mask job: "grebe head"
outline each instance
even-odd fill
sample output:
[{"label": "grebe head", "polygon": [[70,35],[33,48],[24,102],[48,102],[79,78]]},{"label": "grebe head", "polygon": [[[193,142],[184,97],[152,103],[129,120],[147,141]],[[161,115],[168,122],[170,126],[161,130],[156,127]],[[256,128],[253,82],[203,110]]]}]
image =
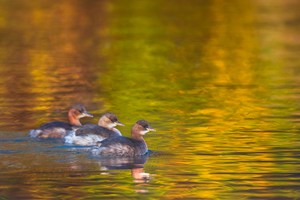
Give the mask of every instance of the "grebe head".
[{"label": "grebe head", "polygon": [[138,135],[142,136],[151,131],[156,131],[156,130],[152,128],[146,120],[138,120],[135,124],[132,129],[132,136],[138,136]]},{"label": "grebe head", "polygon": [[119,126],[123,126],[125,125],[121,123],[113,113],[108,112],[106,113],[99,119],[98,124],[98,125],[109,129],[113,129],[115,127],[119,125]]},{"label": "grebe head", "polygon": [[69,115],[71,115],[77,119],[79,119],[85,117],[93,117],[93,115],[91,115],[91,114],[87,112],[86,108],[81,104],[75,104],[69,111]]}]

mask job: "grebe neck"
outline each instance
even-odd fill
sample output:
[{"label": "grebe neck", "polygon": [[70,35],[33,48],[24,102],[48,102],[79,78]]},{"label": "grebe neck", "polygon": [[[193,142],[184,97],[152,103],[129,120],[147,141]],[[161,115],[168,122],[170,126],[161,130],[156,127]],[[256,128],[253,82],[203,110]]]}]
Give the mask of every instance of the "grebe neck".
[{"label": "grebe neck", "polygon": [[73,109],[71,109],[68,113],[68,117],[70,124],[77,126],[82,126],[81,121],[80,123],[79,119],[75,113],[77,112]]},{"label": "grebe neck", "polygon": [[98,124],[98,126],[104,127],[110,130],[113,130],[113,127],[111,127],[108,125],[109,121],[108,123],[109,119],[105,116],[103,116],[99,119]]},{"label": "grebe neck", "polygon": [[143,137],[140,133],[140,129],[136,126],[135,125],[132,129],[131,133],[131,137],[136,140],[143,141],[145,141]]}]

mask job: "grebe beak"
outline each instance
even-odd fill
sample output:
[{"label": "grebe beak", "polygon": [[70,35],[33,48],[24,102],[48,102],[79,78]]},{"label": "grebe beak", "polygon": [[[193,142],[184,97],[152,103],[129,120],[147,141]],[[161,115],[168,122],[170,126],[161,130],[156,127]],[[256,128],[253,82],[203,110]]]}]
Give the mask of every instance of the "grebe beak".
[{"label": "grebe beak", "polygon": [[124,124],[118,121],[114,122],[115,125],[118,126],[116,125],[121,126],[126,126]]},{"label": "grebe beak", "polygon": [[84,117],[93,117],[93,115],[87,112],[83,112],[85,113],[82,113]]},{"label": "grebe beak", "polygon": [[149,131],[156,132],[156,130],[152,128],[147,128],[147,131],[151,132]]}]

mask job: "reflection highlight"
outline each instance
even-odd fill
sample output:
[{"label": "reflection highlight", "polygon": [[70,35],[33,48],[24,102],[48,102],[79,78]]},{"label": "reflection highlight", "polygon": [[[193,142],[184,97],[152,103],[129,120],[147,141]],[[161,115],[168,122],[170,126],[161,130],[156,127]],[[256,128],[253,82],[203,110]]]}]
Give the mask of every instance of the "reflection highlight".
[{"label": "reflection highlight", "polygon": [[[151,2],[99,1],[63,0],[59,5],[50,1],[34,2],[22,1],[1,1],[0,6],[0,32],[3,39],[0,44],[0,105],[2,113],[0,117],[1,140],[0,187],[4,198],[20,199],[85,198],[92,196],[96,198],[143,198],[145,194],[135,192],[145,190],[148,198],[163,199],[254,199],[299,198],[299,178],[298,174],[299,124],[299,42],[299,2],[294,0],[258,1],[228,1],[218,0],[204,1],[194,0],[188,1],[176,0],[172,2],[157,0]],[[154,122],[153,126],[159,130],[158,134],[149,135],[147,142],[155,153],[144,166],[144,171],[154,176],[149,183],[133,183],[130,170],[110,170],[107,176],[101,174],[98,162],[87,157],[84,151],[75,151],[65,148],[52,148],[55,142],[33,142],[25,139],[18,143],[13,138],[21,138],[30,130],[43,122],[64,119],[67,108],[76,102],[81,102],[91,109],[91,113],[116,112],[125,124],[130,124],[143,117]],[[121,129],[125,133],[129,132],[130,126]],[[96,124],[97,117],[87,122]],[[45,166],[44,159],[50,164]],[[143,173],[139,167],[137,173]]]}]

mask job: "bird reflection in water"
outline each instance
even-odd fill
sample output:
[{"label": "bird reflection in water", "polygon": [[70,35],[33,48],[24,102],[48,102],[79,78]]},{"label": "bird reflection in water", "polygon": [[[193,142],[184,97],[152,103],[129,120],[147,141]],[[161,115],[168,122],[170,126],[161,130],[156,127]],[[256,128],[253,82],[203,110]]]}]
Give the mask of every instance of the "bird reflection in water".
[{"label": "bird reflection in water", "polygon": [[[149,192],[147,188],[148,184],[152,178],[151,174],[144,171],[144,167],[148,159],[152,153],[149,149],[148,153],[142,156],[130,157],[106,157],[104,158],[92,156],[85,157],[85,154],[89,151],[89,147],[69,146],[68,149],[74,153],[72,154],[68,154],[68,158],[64,157],[65,161],[70,164],[70,168],[76,175],[81,174],[81,176],[88,172],[91,167],[95,167],[100,169],[102,175],[111,175],[113,170],[126,170],[131,171],[131,175],[135,184],[134,187],[134,191],[138,193],[147,193]],[[82,156],[86,158],[83,165]],[[63,147],[66,148],[66,146]]]},{"label": "bird reflection in water", "polygon": [[124,169],[124,170],[129,169],[131,170],[131,175],[133,179],[133,182],[136,183],[135,188],[136,186],[135,191],[138,193],[147,193],[148,191],[145,187],[145,183],[149,182],[151,178],[150,174],[145,172],[144,170],[144,166],[147,161],[149,157],[150,153],[147,154],[142,156],[130,157],[109,158],[99,158],[99,163],[101,167],[102,173],[103,174],[109,174],[110,169],[111,170],[115,170]]},{"label": "bird reflection in water", "polygon": [[149,192],[147,188],[147,184],[150,180],[150,174],[144,172],[144,165],[136,165],[135,167],[131,169],[131,174],[134,180],[134,183],[136,183],[135,188],[135,192],[138,193],[147,193]]}]

